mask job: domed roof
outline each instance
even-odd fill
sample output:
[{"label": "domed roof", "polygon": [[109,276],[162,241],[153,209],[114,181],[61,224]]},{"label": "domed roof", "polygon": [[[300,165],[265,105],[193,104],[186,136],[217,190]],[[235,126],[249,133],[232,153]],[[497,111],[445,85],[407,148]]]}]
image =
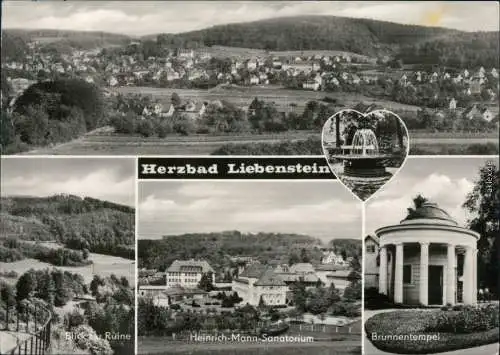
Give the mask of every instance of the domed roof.
[{"label": "domed roof", "polygon": [[435,223],[439,223],[448,224],[458,225],[458,223],[444,210],[439,207],[436,203],[428,202],[424,202],[421,206],[412,211],[405,219],[401,221],[401,224],[405,224],[410,223],[414,220],[423,220],[421,219],[430,220],[434,220]]}]

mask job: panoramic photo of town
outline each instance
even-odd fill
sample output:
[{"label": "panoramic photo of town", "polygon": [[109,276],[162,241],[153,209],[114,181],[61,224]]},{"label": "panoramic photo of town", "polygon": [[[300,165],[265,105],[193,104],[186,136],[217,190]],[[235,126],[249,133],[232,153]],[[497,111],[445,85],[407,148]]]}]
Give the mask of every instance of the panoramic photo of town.
[{"label": "panoramic photo of town", "polygon": [[2,2],[2,129],[2,154],[110,155],[180,154],[195,155],[321,155],[321,129],[327,118],[343,108],[352,108],[364,113],[377,109],[390,109],[403,119],[411,137],[410,154],[498,154],[499,94],[498,60],[499,56],[498,7],[495,2],[431,3],[407,2],[376,3],[366,2],[129,2],[125,5],[117,2],[12,2]]},{"label": "panoramic photo of town", "polygon": [[366,206],[364,249],[364,351],[365,355],[400,354],[494,354],[499,352],[498,251],[499,221],[499,157],[484,158],[442,158],[424,159],[409,158],[395,180],[388,183]]},{"label": "panoramic photo of town", "polygon": [[102,355],[134,354],[135,338],[134,326],[135,304],[135,256],[134,161],[130,159],[109,160],[84,158],[35,158],[31,159],[2,158],[1,182],[0,249],[0,353],[29,355],[48,354],[98,354]]},{"label": "panoramic photo of town", "polygon": [[361,207],[358,201],[337,181],[304,182],[240,181],[181,182],[143,181],[139,186],[138,227],[138,330],[137,350],[139,354],[319,354],[361,354]]}]

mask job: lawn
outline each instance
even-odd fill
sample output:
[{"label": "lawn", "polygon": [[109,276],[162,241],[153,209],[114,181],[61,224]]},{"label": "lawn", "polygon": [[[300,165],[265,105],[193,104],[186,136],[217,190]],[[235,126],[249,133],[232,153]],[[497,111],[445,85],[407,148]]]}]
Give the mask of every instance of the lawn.
[{"label": "lawn", "polygon": [[[498,318],[495,327],[478,327],[476,331],[472,332],[473,328],[463,331],[438,331],[443,329],[443,323],[439,324],[436,320],[451,319],[457,315],[459,311],[436,309],[438,310],[412,310],[396,311],[377,314],[365,321],[365,330],[368,338],[376,348],[393,353],[404,354],[430,354],[474,347],[498,342],[499,337]],[[394,338],[400,335],[410,337],[420,336],[418,339],[402,339]],[[467,322],[472,322],[473,317],[468,314],[463,319]],[[498,304],[496,310],[498,315]]]},{"label": "lawn", "polygon": [[[48,269],[56,268],[73,273],[78,273],[83,277],[86,283],[90,283],[94,275],[99,275],[103,277],[107,277],[114,273],[119,278],[123,276],[127,278],[131,284],[135,284],[135,266],[133,261],[128,259],[100,254],[90,253],[88,258],[94,263],[87,266],[75,267],[66,267],[54,266],[48,263],[42,262],[35,259],[24,259],[19,261],[8,263],[4,262],[0,262],[0,268],[2,272],[15,271],[19,277],[28,270],[32,268],[36,270],[50,268]],[[17,278],[1,278],[8,283],[13,284],[17,283]],[[56,244],[51,243],[47,243],[47,245],[56,246]]]},{"label": "lawn", "polygon": [[139,337],[137,341],[138,354],[156,354],[160,355],[164,354],[201,355],[307,355],[361,355],[360,338],[343,341],[302,343],[235,343],[231,342],[225,343],[203,343],[169,342],[160,337]]}]

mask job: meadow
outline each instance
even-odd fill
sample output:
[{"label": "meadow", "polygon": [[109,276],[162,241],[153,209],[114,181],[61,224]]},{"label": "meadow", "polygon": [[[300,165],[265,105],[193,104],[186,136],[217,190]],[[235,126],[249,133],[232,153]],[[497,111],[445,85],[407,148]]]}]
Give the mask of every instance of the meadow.
[{"label": "meadow", "polygon": [[[107,277],[114,273],[118,277],[126,277],[132,285],[135,283],[135,266],[134,261],[128,259],[100,254],[90,253],[88,259],[94,262],[88,266],[74,267],[68,267],[54,266],[48,263],[42,262],[38,260],[29,258],[14,262],[8,263],[4,262],[0,262],[0,269],[4,272],[15,271],[20,276],[30,269],[38,270],[48,268],[57,268],[61,270],[80,274],[84,279],[86,283],[90,283],[94,275],[98,275],[103,277]],[[63,247],[55,243],[39,243],[45,246],[53,248]],[[15,284],[18,278],[1,278],[11,284]]]}]

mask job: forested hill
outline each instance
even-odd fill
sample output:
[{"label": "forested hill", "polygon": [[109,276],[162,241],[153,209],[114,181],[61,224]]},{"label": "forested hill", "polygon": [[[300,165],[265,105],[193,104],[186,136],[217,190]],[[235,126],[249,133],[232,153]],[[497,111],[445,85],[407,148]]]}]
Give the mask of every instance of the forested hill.
[{"label": "forested hill", "polygon": [[165,34],[158,37],[163,43],[177,47],[203,45],[207,46],[218,45],[259,49],[274,51],[301,50],[333,50],[346,51],[369,56],[398,55],[411,61],[438,64],[446,64],[448,58],[456,60],[458,50],[458,59],[478,61],[476,57],[484,56],[483,60],[492,66],[498,65],[498,32],[481,32],[471,33],[445,28],[398,24],[389,22],[363,19],[328,16],[298,16],[264,20],[252,22],[214,26],[206,29],[178,34]]},{"label": "forested hill", "polygon": [[244,233],[237,231],[227,231],[218,233],[195,233],[172,236],[167,236],[162,239],[154,240],[138,240],[138,249],[139,267],[141,268],[165,270],[175,259],[205,259],[214,264],[220,264],[225,256],[252,256],[263,262],[283,258],[287,263],[289,256],[293,253],[300,254],[302,249],[311,251],[322,246],[318,239],[305,235],[278,233]]},{"label": "forested hill", "polygon": [[91,252],[134,258],[134,232],[135,212],[133,208],[115,203],[87,197],[83,198],[71,195],[57,195],[49,197],[5,197],[1,198],[0,238],[7,238],[12,237],[28,240],[51,241],[57,241],[72,249],[87,249]]},{"label": "forested hill", "polygon": [[344,249],[346,256],[350,256],[361,255],[362,241],[361,239],[341,238],[337,238],[339,239],[334,239],[330,241],[329,246],[334,249],[336,254],[340,254]]},{"label": "forested hill", "polygon": [[131,38],[126,35],[102,32],[90,31],[75,31],[65,30],[43,29],[32,30],[24,29],[2,29],[2,44],[1,57],[3,61],[6,57],[12,60],[20,60],[26,55],[27,47],[27,43],[35,41],[44,45],[44,51],[50,51],[52,50],[61,53],[69,52],[75,49],[88,49],[99,48],[118,45],[125,45],[129,43]]}]

